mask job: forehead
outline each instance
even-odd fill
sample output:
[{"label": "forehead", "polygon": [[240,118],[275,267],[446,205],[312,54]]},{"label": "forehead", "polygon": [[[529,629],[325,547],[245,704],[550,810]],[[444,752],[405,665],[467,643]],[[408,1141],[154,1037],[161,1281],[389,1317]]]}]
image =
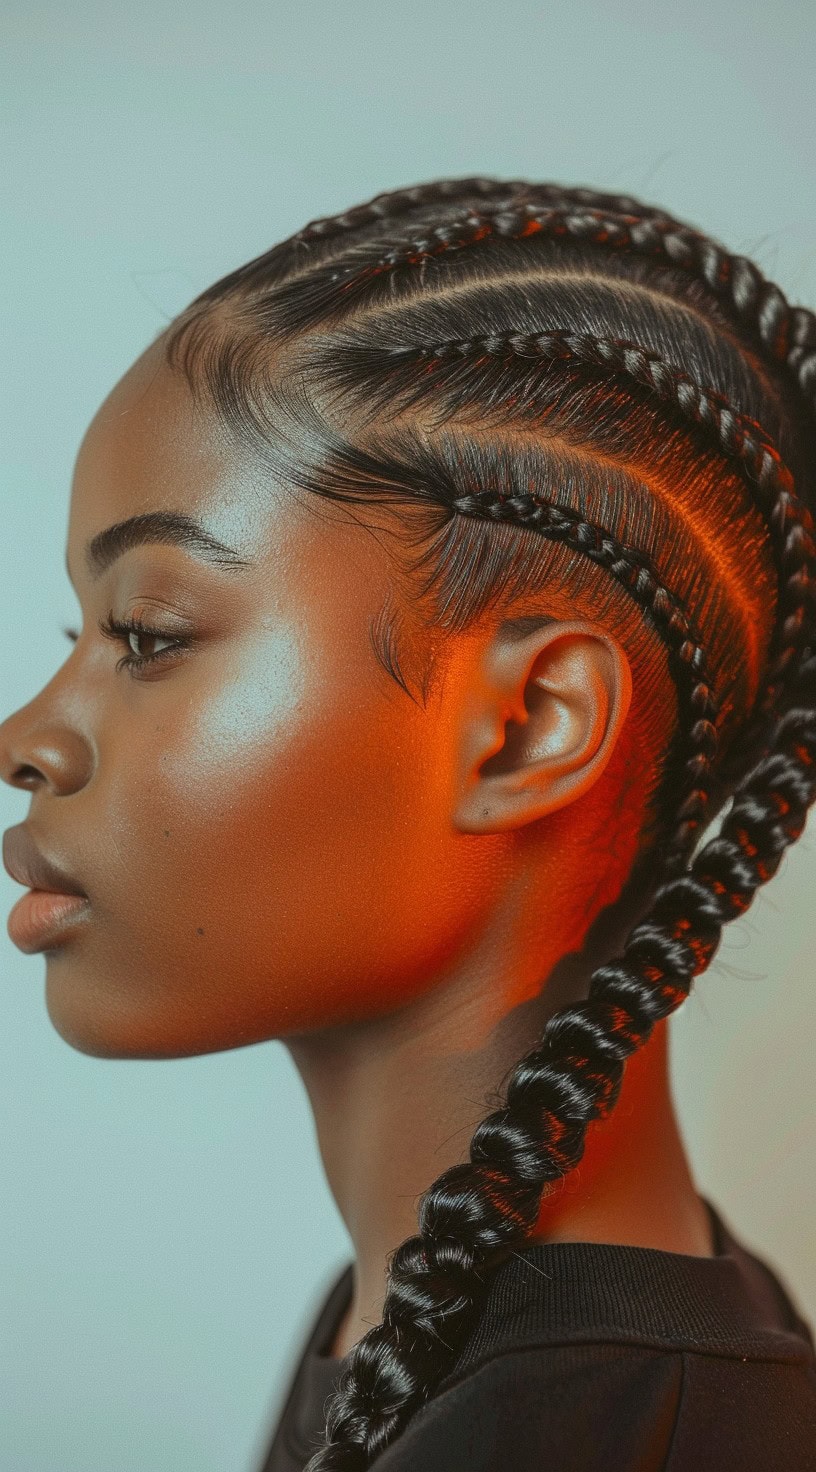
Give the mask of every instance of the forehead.
[{"label": "forehead", "polygon": [[96,412],[84,436],[77,455],[72,486],[72,514],[82,521],[88,533],[121,518],[148,510],[171,509],[195,514],[215,511],[229,484],[229,500],[234,504],[258,490],[258,476],[248,455],[242,454],[216,413],[205,404],[197,404],[185,380],[165,363],[162,342],[154,343],[121,378]]},{"label": "forehead", "polygon": [[290,597],[299,608],[325,606],[339,625],[353,621],[361,626],[392,588],[394,565],[378,537],[363,535],[359,510],[351,515],[343,506],[282,483],[248,446],[239,442],[204,396],[197,402],[185,378],[166,363],[161,339],[139,358],[105,399],[88,427],[77,456],[72,486],[67,553],[69,570],[76,589],[91,574],[86,562],[86,547],[99,533],[119,522],[150,512],[180,513],[201,523],[207,534],[237,552],[247,565],[234,585],[253,603]]},{"label": "forehead", "polygon": [[147,513],[173,513],[200,523],[210,536],[262,568],[271,555],[279,568],[284,548],[304,553],[304,540],[314,540],[321,525],[328,533],[330,517],[319,522],[228,428],[205,396],[197,402],[185,378],[166,363],[161,339],[144,353],[113,388],[92,419],[78,451],[72,483],[66,558],[74,586],[89,573],[85,549],[104,529]]}]

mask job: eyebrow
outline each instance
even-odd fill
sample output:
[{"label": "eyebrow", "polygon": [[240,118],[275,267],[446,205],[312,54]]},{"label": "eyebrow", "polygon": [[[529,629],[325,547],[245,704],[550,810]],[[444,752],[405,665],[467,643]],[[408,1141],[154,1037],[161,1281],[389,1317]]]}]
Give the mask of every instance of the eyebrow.
[{"label": "eyebrow", "polygon": [[94,536],[88,543],[85,550],[85,560],[91,579],[96,580],[118,558],[133,547],[146,543],[171,544],[221,566],[242,567],[251,565],[251,561],[241,557],[239,553],[210,534],[198,520],[185,514],[166,511],[156,511],[143,513],[113,524]]}]

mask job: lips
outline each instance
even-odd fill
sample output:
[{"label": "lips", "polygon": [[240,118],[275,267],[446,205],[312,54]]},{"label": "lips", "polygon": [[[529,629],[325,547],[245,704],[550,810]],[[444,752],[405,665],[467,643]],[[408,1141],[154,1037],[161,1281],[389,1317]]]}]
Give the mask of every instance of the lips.
[{"label": "lips", "polygon": [[77,895],[87,898],[86,893],[78,883],[57,864],[45,856],[37,847],[29,831],[21,824],[6,830],[3,835],[2,850],[3,865],[10,876],[19,883],[32,889],[61,894]]}]

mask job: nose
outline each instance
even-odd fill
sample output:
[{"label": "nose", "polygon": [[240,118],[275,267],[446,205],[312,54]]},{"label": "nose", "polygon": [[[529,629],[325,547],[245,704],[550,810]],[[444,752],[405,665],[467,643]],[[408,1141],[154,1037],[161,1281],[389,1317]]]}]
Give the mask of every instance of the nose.
[{"label": "nose", "polygon": [[0,722],[0,778],[10,786],[34,792],[43,786],[57,796],[70,794],[86,784],[92,772],[93,754],[87,737],[68,720],[58,718],[44,709],[41,695]]}]

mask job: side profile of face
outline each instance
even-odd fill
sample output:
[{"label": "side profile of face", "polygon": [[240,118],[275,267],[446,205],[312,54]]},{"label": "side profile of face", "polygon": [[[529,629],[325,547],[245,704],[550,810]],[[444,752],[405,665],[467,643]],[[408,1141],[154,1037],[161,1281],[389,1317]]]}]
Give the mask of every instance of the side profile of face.
[{"label": "side profile of face", "polygon": [[[172,1057],[224,1050],[274,1037],[285,1038],[392,1010],[438,984],[492,915],[519,828],[589,792],[613,752],[631,696],[628,661],[614,642],[576,620],[505,642],[458,636],[437,689],[425,705],[409,698],[388,675],[371,650],[370,623],[393,587],[393,562],[381,539],[333,504],[276,484],[167,365],[157,342],[132,367],[98,411],[80,447],[71,496],[66,563],[83,612],[81,630],[64,663],[41,691],[0,725],[0,776],[31,795],[25,826],[38,847],[73,878],[90,900],[82,917],[46,952],[48,1012],[57,1031],[79,1050],[100,1056]],[[87,545],[114,524],[157,511],[193,518],[237,555],[231,562],[167,540],[129,540],[88,563]],[[118,621],[137,616],[161,637],[104,638],[97,625],[110,611]],[[164,649],[169,656],[131,671],[120,661]]]}]

